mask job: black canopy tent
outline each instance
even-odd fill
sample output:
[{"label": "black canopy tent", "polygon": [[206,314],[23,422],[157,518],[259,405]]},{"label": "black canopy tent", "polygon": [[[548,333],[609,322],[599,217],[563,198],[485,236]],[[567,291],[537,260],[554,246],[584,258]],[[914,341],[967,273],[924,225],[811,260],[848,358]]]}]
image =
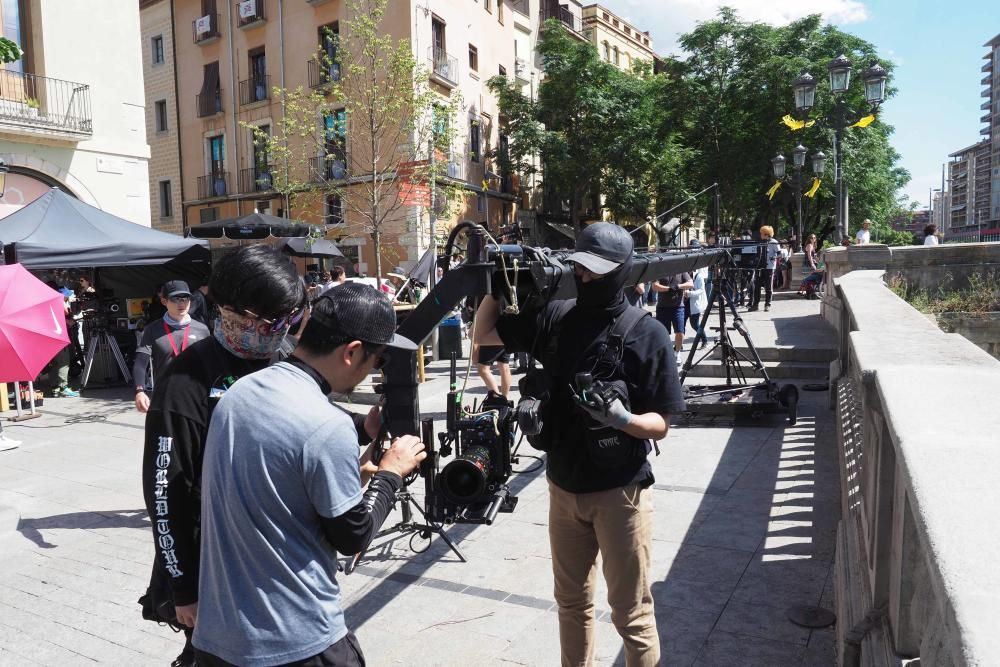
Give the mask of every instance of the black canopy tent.
[{"label": "black canopy tent", "polygon": [[195,225],[189,228],[188,235],[195,238],[204,239],[228,238],[233,240],[254,239],[264,239],[272,237],[305,237],[311,232],[311,226],[304,223],[263,213],[251,213],[240,217],[230,218]]},{"label": "black canopy tent", "polygon": [[204,280],[210,272],[210,253],[205,242],[165,233],[130,222],[83,202],[54,187],[43,196],[0,221],[0,240],[3,244],[7,261],[20,263],[31,271],[60,268],[94,268],[100,270],[101,288],[114,290],[118,297],[148,296],[157,283],[170,278],[183,278],[196,282]]}]

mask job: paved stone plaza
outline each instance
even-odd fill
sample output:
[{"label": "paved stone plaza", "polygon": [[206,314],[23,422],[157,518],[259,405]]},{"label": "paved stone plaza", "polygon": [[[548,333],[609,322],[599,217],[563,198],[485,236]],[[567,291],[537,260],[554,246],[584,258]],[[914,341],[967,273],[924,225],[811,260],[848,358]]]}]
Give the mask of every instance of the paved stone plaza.
[{"label": "paved stone plaza", "polygon": [[[839,509],[839,474],[828,392],[802,392],[798,424],[674,426],[654,461],[656,520],[653,586],[665,665],[831,665],[834,660],[833,628],[811,631],[788,622],[785,611],[796,604],[833,608],[830,577]],[[0,453],[0,665],[73,665],[97,662],[120,665],[166,665],[180,651],[180,636],[142,620],[136,600],[145,588],[153,552],[139,484],[143,418],[134,409],[128,391],[86,391],[83,399],[46,399],[41,418],[6,427],[9,436],[24,441],[20,449]],[[410,535],[377,543],[354,575],[341,576],[349,625],[357,631],[370,665],[558,665],[559,652],[548,548],[546,482],[526,443],[513,485],[520,499],[516,513],[501,515],[493,526],[456,526],[448,529],[469,561],[463,564],[437,539],[420,555],[409,550]],[[746,315],[755,343],[770,353],[779,348],[824,349],[834,346],[814,300],[778,299],[772,312]],[[623,664],[620,641],[610,621],[603,588],[598,593],[597,665]],[[445,369],[435,367],[420,396],[424,413],[444,414]],[[483,390],[473,372],[470,395],[481,398]],[[416,537],[412,546],[422,549],[427,544]],[[398,509],[386,525],[399,521]]]}]

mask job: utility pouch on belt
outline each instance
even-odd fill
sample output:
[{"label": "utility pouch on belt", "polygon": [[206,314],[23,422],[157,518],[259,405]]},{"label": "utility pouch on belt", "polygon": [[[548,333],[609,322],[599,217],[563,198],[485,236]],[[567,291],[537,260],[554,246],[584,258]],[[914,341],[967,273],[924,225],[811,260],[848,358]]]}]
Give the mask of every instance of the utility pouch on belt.
[{"label": "utility pouch on belt", "polygon": [[[647,453],[646,442],[615,428],[598,423],[589,416],[585,416],[587,427],[585,435],[585,445],[587,454],[593,463],[599,467],[614,468],[635,462],[639,458],[644,458]],[[626,384],[622,379],[603,382],[598,382],[585,390],[591,404],[600,404],[609,405],[617,400],[621,400],[626,409],[631,410]],[[578,386],[579,391],[584,388]]]}]

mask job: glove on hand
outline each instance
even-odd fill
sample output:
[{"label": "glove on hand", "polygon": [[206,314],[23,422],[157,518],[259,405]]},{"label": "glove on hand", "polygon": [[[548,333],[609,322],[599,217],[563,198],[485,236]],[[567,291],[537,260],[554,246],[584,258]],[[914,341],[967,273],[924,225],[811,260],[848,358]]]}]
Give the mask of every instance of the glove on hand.
[{"label": "glove on hand", "polygon": [[580,395],[574,392],[573,401],[593,419],[600,424],[620,430],[627,426],[631,419],[631,412],[625,408],[624,404],[620,398],[615,397],[609,402],[600,392],[585,392],[588,400],[584,400]]}]

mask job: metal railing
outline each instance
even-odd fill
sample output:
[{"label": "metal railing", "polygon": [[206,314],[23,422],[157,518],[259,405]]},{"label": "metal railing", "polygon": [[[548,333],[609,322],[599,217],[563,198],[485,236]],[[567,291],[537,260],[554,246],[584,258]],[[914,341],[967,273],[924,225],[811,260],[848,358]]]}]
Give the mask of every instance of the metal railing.
[{"label": "metal railing", "polygon": [[317,181],[338,180],[345,180],[349,175],[349,165],[348,156],[346,150],[332,151],[329,155],[317,157],[312,160],[313,179]]},{"label": "metal railing", "polygon": [[229,172],[225,171],[221,171],[202,176],[198,178],[198,195],[200,199],[207,199],[217,197],[223,197],[230,194],[229,183]]},{"label": "metal railing", "polygon": [[550,9],[542,9],[541,16],[542,21],[550,19],[555,19],[559,21],[572,31],[579,34],[583,33],[582,19],[574,14],[564,7],[560,7],[558,11]]},{"label": "metal railing", "polygon": [[221,95],[221,89],[212,94],[208,95],[196,94],[196,104],[197,116],[200,118],[211,116],[222,112],[223,110]]},{"label": "metal railing", "polygon": [[[193,39],[194,43],[199,44],[208,42],[218,38],[222,35],[219,30],[219,13],[209,14],[192,22]],[[203,30],[199,31],[199,24]],[[208,21],[204,21],[207,17]]]},{"label": "metal railing", "polygon": [[239,82],[239,93],[240,105],[243,106],[268,100],[270,97],[270,75],[254,77]]},{"label": "metal railing", "polygon": [[58,131],[76,132],[89,135],[93,133],[89,85],[41,76],[0,69],[0,120],[14,121],[33,127]]},{"label": "metal railing", "polygon": [[432,46],[428,50],[428,55],[433,75],[453,85],[457,85],[458,81],[458,60],[443,50]]},{"label": "metal railing", "polygon": [[250,26],[262,21],[266,20],[265,8],[266,4],[264,0],[244,0],[237,3],[238,15],[238,26],[242,28]]},{"label": "metal railing", "polygon": [[239,173],[239,186],[240,192],[245,193],[268,192],[273,190],[273,167],[270,165],[257,165],[247,168],[241,169]]},{"label": "metal railing", "polygon": [[340,63],[332,62],[328,64],[314,60],[308,60],[308,79],[310,88],[319,88],[332,82],[339,81],[341,76],[341,68]]}]

